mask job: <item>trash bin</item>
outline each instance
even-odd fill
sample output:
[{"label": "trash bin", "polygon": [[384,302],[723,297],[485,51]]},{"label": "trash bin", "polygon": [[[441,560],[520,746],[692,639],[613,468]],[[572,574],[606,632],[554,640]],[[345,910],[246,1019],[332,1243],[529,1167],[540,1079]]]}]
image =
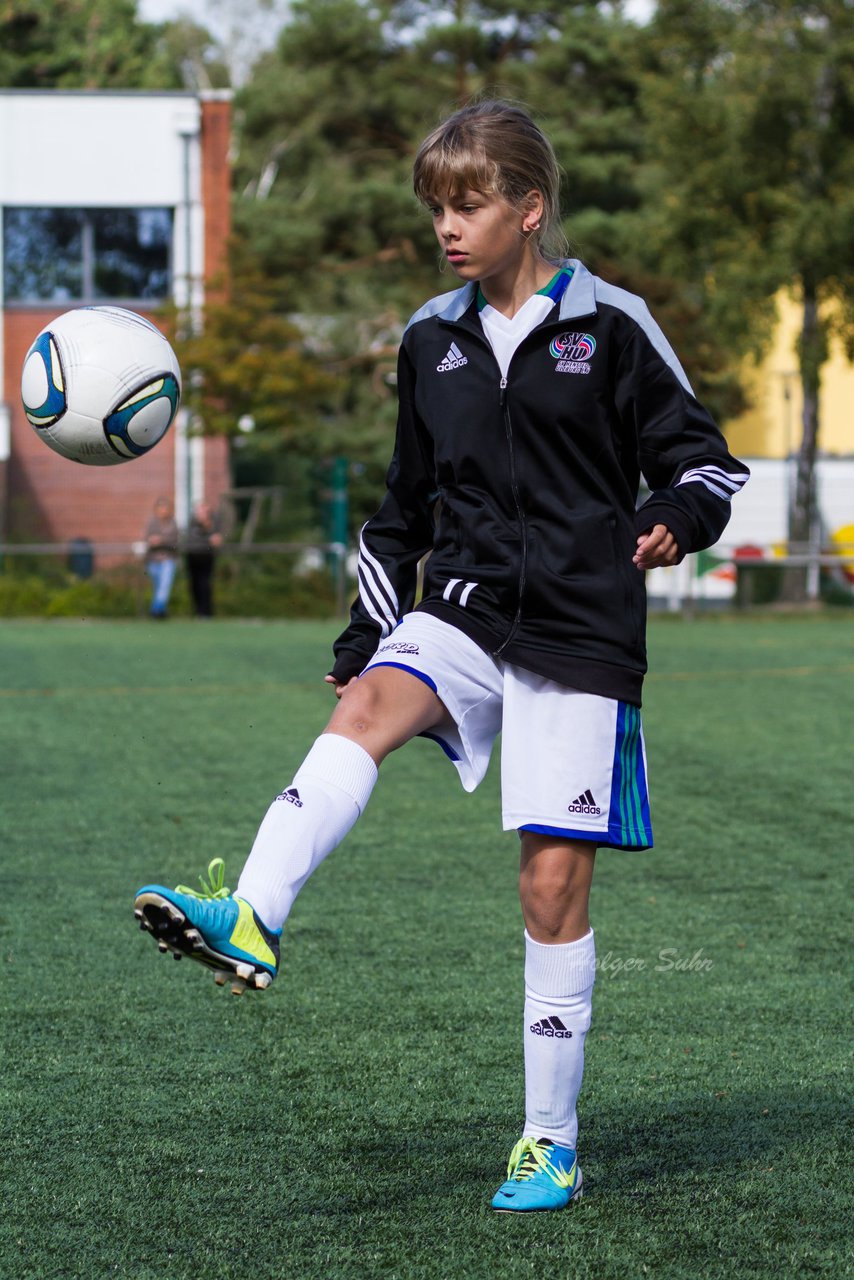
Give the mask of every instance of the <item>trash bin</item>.
[{"label": "trash bin", "polygon": [[79,537],[71,540],[69,544],[67,566],[70,572],[80,579],[87,579],[92,576],[94,568],[94,553],[91,541],[85,537]]}]

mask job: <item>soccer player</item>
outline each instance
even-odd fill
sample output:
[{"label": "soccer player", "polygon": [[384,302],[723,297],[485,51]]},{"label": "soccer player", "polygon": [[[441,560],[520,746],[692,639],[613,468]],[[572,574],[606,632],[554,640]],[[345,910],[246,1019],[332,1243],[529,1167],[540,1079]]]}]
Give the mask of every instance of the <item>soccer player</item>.
[{"label": "soccer player", "polygon": [[[268,986],[278,971],[280,933],[300,888],[365,810],[384,758],[419,733],[439,742],[470,792],[482,778],[500,730],[503,827],[521,835],[520,895],[524,929],[524,1016],[525,1120],[492,1207],[511,1212],[560,1209],[581,1194],[576,1111],[596,971],[588,904],[597,847],[643,850],[652,844],[640,708],[645,661],[645,569],[672,564],[719,539],[747,473],[695,397],[668,342],[640,299],[595,277],[579,260],[563,258],[558,204],[559,172],[551,146],[526,111],[502,102],[484,101],[456,112],[424,140],[414,163],[415,194],[429,211],[442,255],[462,287],[428,301],[411,319],[401,342],[398,372],[399,420],[384,500],[360,535],[359,592],[327,677],[339,700],[329,723],[264,817],[233,897],[215,887],[210,897],[148,885],[136,897],[136,916],[165,949],[193,956],[238,990]],[[636,511],[641,472],[652,493]],[[416,572],[426,555],[422,595],[416,604]]]}]

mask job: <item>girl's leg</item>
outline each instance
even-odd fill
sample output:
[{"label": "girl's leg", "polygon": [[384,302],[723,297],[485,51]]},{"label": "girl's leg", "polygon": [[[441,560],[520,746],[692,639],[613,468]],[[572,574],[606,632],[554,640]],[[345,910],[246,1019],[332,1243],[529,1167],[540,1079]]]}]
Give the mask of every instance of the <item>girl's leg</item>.
[{"label": "girl's leg", "polygon": [[589,898],[593,875],[596,850],[596,843],[523,831],[521,835],[520,895],[523,917],[528,934],[540,944],[572,943],[584,937],[589,931]]},{"label": "girl's leg", "polygon": [[388,753],[426,729],[437,727],[448,716],[442,703],[430,687],[414,675],[395,667],[382,666],[370,670],[346,688],[324,733],[316,741],[290,783],[273,802],[263,820],[236,889],[272,931],[281,928],[301,887],[324,858],[342,841],[364,809],[376,781],[378,766]]},{"label": "girl's leg", "polygon": [[576,1104],[582,1081],[585,1037],[590,1025],[595,965],[594,935],[589,923],[588,906],[596,849],[595,843],[523,831],[520,874],[520,896],[526,933],[524,1044],[525,1048],[526,1114],[523,1137],[547,1138],[559,1146],[575,1150],[577,1141]]}]

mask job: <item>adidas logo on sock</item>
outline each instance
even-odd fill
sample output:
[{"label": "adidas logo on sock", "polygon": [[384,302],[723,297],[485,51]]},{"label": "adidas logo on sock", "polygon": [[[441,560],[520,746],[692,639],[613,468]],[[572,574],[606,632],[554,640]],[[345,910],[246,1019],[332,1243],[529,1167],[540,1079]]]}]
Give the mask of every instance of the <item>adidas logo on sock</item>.
[{"label": "adidas logo on sock", "polygon": [[532,1024],[529,1029],[533,1034],[551,1038],[572,1038],[572,1032],[566,1028],[560,1019],[556,1016],[550,1016]]},{"label": "adidas logo on sock", "polygon": [[438,372],[443,372],[452,371],[460,367],[467,365],[468,361],[466,356],[461,351],[453,341],[448,352],[442,361],[436,367]]},{"label": "adidas logo on sock", "polygon": [[300,798],[298,790],[294,787],[291,787],[279,794],[276,798],[292,804],[298,808],[303,807],[303,802]]},{"label": "adidas logo on sock", "polygon": [[600,815],[602,811],[597,805],[590,789],[588,789],[568,806],[568,812],[580,813],[596,815]]}]

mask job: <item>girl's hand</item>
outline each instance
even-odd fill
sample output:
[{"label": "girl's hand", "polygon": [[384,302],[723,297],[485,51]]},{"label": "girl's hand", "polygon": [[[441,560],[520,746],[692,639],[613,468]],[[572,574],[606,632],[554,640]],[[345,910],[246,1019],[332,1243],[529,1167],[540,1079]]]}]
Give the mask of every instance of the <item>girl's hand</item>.
[{"label": "girl's hand", "polygon": [[664,524],[658,524],[637,538],[637,550],[632,561],[639,570],[646,571],[656,567],[675,565],[680,558],[679,548],[674,536]]},{"label": "girl's hand", "polygon": [[359,677],[352,677],[351,680],[343,684],[336,682],[335,678],[331,674],[324,677],[326,683],[334,685],[335,696],[340,699],[345,689]]}]

